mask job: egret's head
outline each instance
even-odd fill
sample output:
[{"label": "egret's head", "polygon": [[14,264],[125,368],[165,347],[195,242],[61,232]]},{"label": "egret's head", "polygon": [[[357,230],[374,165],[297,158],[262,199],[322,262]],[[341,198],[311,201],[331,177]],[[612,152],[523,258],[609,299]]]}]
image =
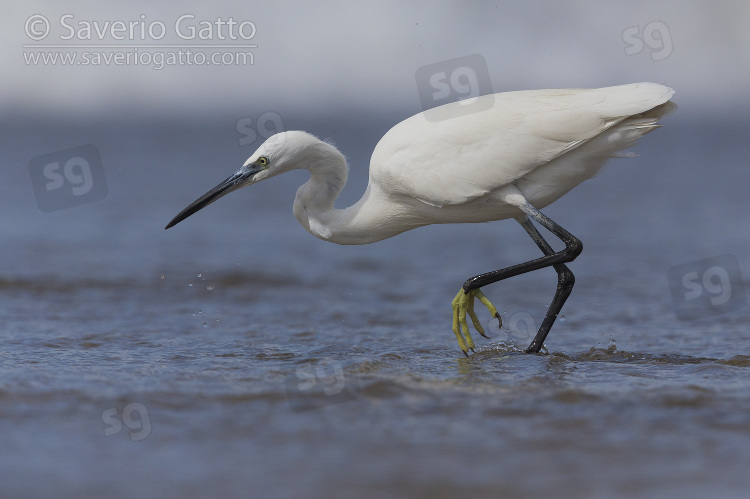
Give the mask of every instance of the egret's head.
[{"label": "egret's head", "polygon": [[307,167],[307,163],[317,160],[319,148],[332,147],[307,133],[299,131],[288,131],[276,134],[268,138],[246,161],[236,172],[188,206],[169,222],[167,229],[171,227],[225,195],[244,186],[250,185],[290,170]]}]

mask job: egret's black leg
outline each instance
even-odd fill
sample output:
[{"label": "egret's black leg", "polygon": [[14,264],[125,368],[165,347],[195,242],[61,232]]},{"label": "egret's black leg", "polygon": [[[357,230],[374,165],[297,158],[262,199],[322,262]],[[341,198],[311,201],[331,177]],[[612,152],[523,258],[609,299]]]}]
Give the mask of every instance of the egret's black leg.
[{"label": "egret's black leg", "polygon": [[[521,208],[527,216],[519,221],[540,249],[544,252],[545,256],[531,261],[479,275],[469,279],[464,283],[463,288],[466,292],[518,275],[549,266],[553,266],[558,274],[558,285],[557,290],[543,322],[534,339],[526,351],[530,353],[536,353],[540,350],[553,323],[570,293],[574,284],[574,277],[572,272],[563,264],[574,260],[582,251],[582,243],[574,236],[526,202]],[[558,237],[565,243],[566,248],[556,253],[532,224],[529,216]]]},{"label": "egret's black leg", "polygon": [[[565,264],[556,264],[552,266],[558,274],[558,284],[553,300],[541,325],[534,339],[526,351],[529,353],[537,353],[541,348],[552,326],[565,302],[569,296],[573,288],[575,282],[575,278],[573,274]],[[518,221],[526,231],[532,238],[545,255],[551,255],[555,252],[532,223],[527,216]]]}]

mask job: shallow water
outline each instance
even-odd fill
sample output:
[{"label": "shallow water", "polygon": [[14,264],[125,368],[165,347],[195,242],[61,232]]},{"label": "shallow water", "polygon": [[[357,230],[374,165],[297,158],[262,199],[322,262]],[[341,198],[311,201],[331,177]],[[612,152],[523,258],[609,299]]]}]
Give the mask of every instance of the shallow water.
[{"label": "shallow water", "polygon": [[[746,276],[750,237],[746,230],[748,146],[738,127],[694,129],[674,118],[638,145],[639,158],[614,161],[599,175],[545,211],[584,242],[584,252],[571,266],[578,282],[541,355],[522,355],[554,292],[556,277],[549,268],[486,288],[485,292],[500,308],[505,325],[487,340],[474,334],[478,353],[464,359],[450,330],[450,300],[466,277],[537,256],[537,249],[515,222],[422,228],[381,243],[359,247],[339,247],[316,240],[301,229],[290,213],[294,190],[306,177],[297,173],[235,193],[165,233],[162,226],[185,205],[231,173],[253,149],[237,147],[231,118],[205,129],[174,123],[106,126],[59,124],[6,126],[3,136],[13,147],[3,151],[2,208],[7,217],[0,287],[3,324],[0,368],[0,496],[161,495],[165,496],[352,497],[560,496],[565,497],[738,497],[750,487],[750,318],[746,304],[722,313],[710,307],[690,320],[678,320],[666,273],[674,266],[727,254],[735,256]],[[28,162],[33,156],[91,142],[101,150],[109,191],[105,200],[44,214],[38,209],[29,183]],[[353,165],[343,204],[354,201],[364,189],[368,154],[394,117],[384,117],[369,128],[306,122],[290,125],[335,137]],[[733,293],[745,292],[742,276],[731,281]]]}]

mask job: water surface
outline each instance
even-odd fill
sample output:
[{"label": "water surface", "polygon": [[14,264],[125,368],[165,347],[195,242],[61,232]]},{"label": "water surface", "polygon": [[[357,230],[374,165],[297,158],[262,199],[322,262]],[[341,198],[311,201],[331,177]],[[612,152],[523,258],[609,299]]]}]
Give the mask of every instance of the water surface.
[{"label": "water surface", "polygon": [[[490,331],[491,341],[475,335],[477,354],[464,359],[450,330],[450,301],[466,277],[536,257],[538,250],[515,222],[422,228],[374,245],[341,248],[315,239],[298,226],[291,213],[293,194],[306,175],[300,171],[233,194],[166,232],[162,226],[184,206],[234,171],[254,149],[238,146],[231,116],[201,126],[168,122],[156,124],[5,124],[2,158],[3,254],[0,281],[2,346],[0,355],[0,496],[127,496],[388,497],[524,496],[589,497],[738,497],[750,487],[750,341],[748,307],[679,322],[666,275],[670,267],[725,254],[734,255],[748,275],[746,140],[734,127],[693,128],[673,118],[636,148],[639,158],[614,161],[599,175],[547,209],[546,213],[584,241],[584,252],[571,266],[577,285],[541,355],[522,355],[554,292],[556,277],[550,268],[485,288],[502,313],[506,327]],[[105,200],[45,214],[37,208],[26,167],[32,157],[88,142],[100,149],[109,190]],[[369,152],[396,117],[387,116],[368,125],[304,121],[287,125],[334,137],[351,162],[351,180],[340,205],[355,201],[364,190]]]}]

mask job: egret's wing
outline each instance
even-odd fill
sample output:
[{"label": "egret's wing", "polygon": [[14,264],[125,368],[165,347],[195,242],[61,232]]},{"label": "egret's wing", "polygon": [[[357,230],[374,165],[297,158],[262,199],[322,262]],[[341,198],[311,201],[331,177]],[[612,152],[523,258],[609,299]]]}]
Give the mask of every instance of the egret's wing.
[{"label": "egret's wing", "polygon": [[[544,90],[509,92],[480,97],[477,106],[486,110],[458,116],[464,109],[459,102],[441,107],[441,116],[456,116],[436,121],[429,121],[424,114],[418,114],[394,126],[379,142],[372,156],[370,170],[371,181],[381,185],[386,192],[413,197],[431,205],[440,206],[463,203],[482,196],[515,180],[586,142],[630,116],[645,112],[668,101],[674,92],[667,87],[650,82],[596,89]],[[486,109],[487,100],[493,101],[490,108]]]}]

